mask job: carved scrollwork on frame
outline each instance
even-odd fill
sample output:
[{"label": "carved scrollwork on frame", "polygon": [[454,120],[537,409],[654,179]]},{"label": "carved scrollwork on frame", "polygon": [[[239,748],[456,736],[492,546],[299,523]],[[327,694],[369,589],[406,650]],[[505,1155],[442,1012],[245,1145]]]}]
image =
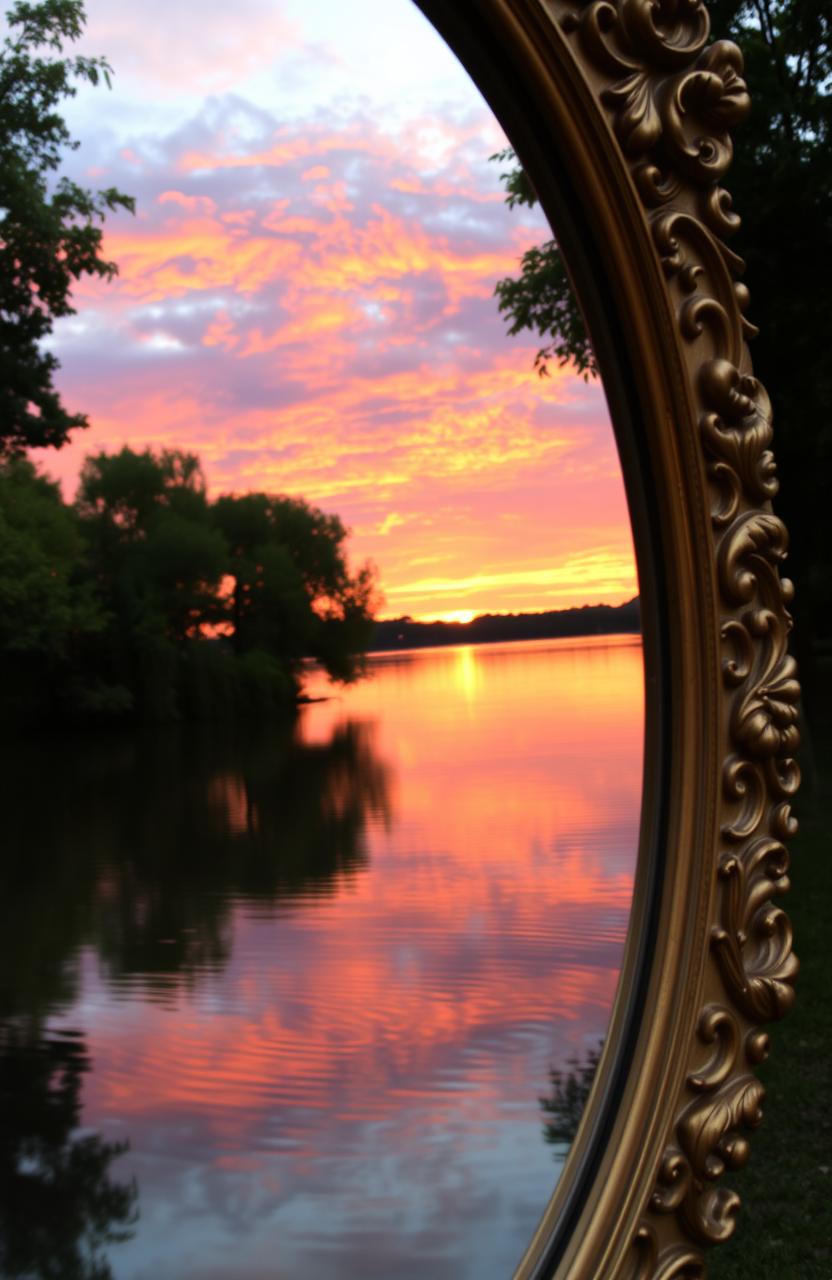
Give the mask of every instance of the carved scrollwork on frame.
[{"label": "carved scrollwork on frame", "polygon": [[699,374],[703,399],[708,407],[702,415],[700,426],[704,447],[710,459],[708,473],[719,501],[712,509],[712,517],[719,528],[729,524],[739,512],[743,497],[750,497],[759,502],[770,500],[777,491],[776,467],[769,445],[772,437],[770,402],[763,386],[751,375],[744,375],[728,360],[720,358],[706,362]]},{"label": "carved scrollwork on frame", "polygon": [[[797,829],[789,806],[800,777],[792,755],[798,743],[798,687],[795,665],[787,650],[791,584],[778,575],[787,550],[787,532],[769,505],[777,490],[769,398],[749,370],[744,340],[756,332],[744,316],[749,294],[739,279],[745,265],[724,242],[740,225],[729,195],[719,184],[732,158],[731,132],[749,108],[741,53],[726,40],[708,45],[709,21],[702,0],[576,0],[561,19],[561,27],[576,44],[576,56],[603,78],[599,96],[630,170],[665,278],[679,334],[693,365],[702,470],[707,482],[723,651],[721,670],[726,729],[722,757],[723,824],[716,858],[711,953],[725,999],[700,1011],[690,1058],[708,1054],[705,1065],[688,1073],[649,1207],[631,1247],[629,1275],[635,1280],[705,1276],[700,1248],[730,1236],[739,1199],[720,1179],[748,1159],[748,1133],[761,1121],[763,1089],[754,1073],[769,1044],[758,1024],[785,1015],[793,1001],[796,967],[789,920],[773,900],[788,888],[788,856],[783,843]],[[661,1221],[674,1214],[685,1246],[661,1247]]]},{"label": "carved scrollwork on frame", "polygon": [[665,1150],[651,1207],[656,1213],[678,1212],[683,1217],[688,1235],[702,1245],[725,1239],[732,1233],[739,1198],[733,1191],[715,1184],[726,1170],[740,1168],[748,1159],[749,1145],[743,1131],[756,1127],[762,1118],[763,1087],[754,1075],[740,1067],[746,1061],[758,1063],[767,1050],[766,1037],[742,1044],[738,1020],[732,1010],[711,1004],[702,1011],[698,1025],[698,1038],[703,1044],[716,1046],[708,1065],[689,1075],[687,1084],[694,1096],[678,1118],[675,1131],[678,1144]]}]

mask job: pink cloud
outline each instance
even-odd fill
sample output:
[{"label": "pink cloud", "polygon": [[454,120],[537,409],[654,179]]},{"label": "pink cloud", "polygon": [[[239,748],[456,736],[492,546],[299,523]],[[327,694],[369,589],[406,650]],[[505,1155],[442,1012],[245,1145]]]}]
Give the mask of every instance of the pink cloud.
[{"label": "pink cloud", "polygon": [[121,82],[138,85],[146,94],[151,87],[155,94],[174,96],[183,92],[219,92],[237,87],[245,76],[272,65],[277,51],[300,45],[300,32],[274,0],[240,0],[232,7],[212,7],[208,21],[203,0],[142,0],[141,21],[114,0],[87,0],[88,31],[78,49],[94,56],[105,51]]},{"label": "pink cloud", "polygon": [[175,204],[190,213],[210,215],[214,214],[217,210],[216,202],[208,196],[189,196],[179,191],[169,190],[161,193],[157,198],[159,204]]},{"label": "pink cloud", "polygon": [[[120,264],[120,276],[111,286],[89,281],[77,292],[82,313],[60,349],[67,397],[90,411],[94,427],[62,454],[57,468],[69,483],[84,450],[123,443],[179,444],[201,453],[214,491],[268,488],[300,494],[341,514],[355,530],[355,555],[376,557],[393,611],[430,612],[430,589],[451,610],[455,591],[466,608],[526,608],[630,597],[636,588],[626,504],[602,395],[562,370],[543,383],[531,371],[535,340],[508,341],[492,295],[495,281],[514,270],[521,250],[548,234],[540,222],[508,212],[497,188],[494,166],[473,166],[452,146],[472,147],[469,128],[437,126],[435,170],[427,177],[414,155],[378,129],[350,124],[338,135],[328,125],[276,125],[269,145],[229,155],[221,143],[192,170],[182,166],[203,126],[201,119],[158,148],[167,158],[145,185],[138,219],[116,218],[107,225],[105,252]],[[403,520],[378,535],[392,504]]]}]

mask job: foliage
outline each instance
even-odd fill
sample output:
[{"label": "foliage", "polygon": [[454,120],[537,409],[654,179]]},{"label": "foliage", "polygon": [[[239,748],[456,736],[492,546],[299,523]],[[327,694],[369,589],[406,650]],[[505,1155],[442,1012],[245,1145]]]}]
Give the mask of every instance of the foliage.
[{"label": "foliage", "polygon": [[175,450],[136,452],[126,447],[116,454],[100,452],[85,459],[75,506],[93,555],[100,591],[123,634],[137,641],[179,643],[198,634],[201,627],[218,617],[217,595],[227,555],[225,541],[211,525],[204,477],[197,456]]},{"label": "foliage", "polygon": [[[560,367],[572,362],[585,380],[598,374],[593,349],[556,240],[550,239],[539,246],[534,246],[525,252],[521,260],[519,276],[499,280],[495,287],[499,310],[508,320],[508,332],[513,336],[525,329],[549,339],[535,354],[535,367],[541,376],[547,375],[549,363],[555,359]],[[490,158],[513,166],[500,175],[507,192],[506,201],[511,208],[520,205],[534,206],[537,202],[537,197],[524,170],[516,165],[516,155],[510,147]]]},{"label": "foliage", "polygon": [[188,717],[271,716],[297,701],[304,659],[317,658],[335,680],[355,679],[373,629],[376,578],[368,564],[351,573],[345,550],[347,531],[341,521],[296,498],[258,493],[209,501],[198,457],[180,450],[136,451],[126,447],[117,453],[100,452],[85,459],[75,507],[65,506],[56,487],[19,456],[0,464],[0,648],[5,688],[0,690],[0,702],[18,716],[28,707],[30,719],[53,715],[60,719],[103,721],[131,717],[156,722]]},{"label": "foliage", "polygon": [[[263,493],[253,493],[237,497],[220,497],[213,508],[214,523],[225,537],[228,549],[226,568],[232,583],[227,614],[235,651],[239,653],[280,645],[285,653],[293,659],[301,658],[312,642],[313,618],[300,563],[307,557],[309,546],[289,548],[281,533],[279,519],[283,499],[274,499]],[[311,539],[309,528],[296,528],[295,533],[307,545]]]},{"label": "foliage", "polygon": [[229,557],[226,570],[233,583],[227,614],[237,652],[277,649],[293,663],[308,654],[317,658],[334,679],[349,680],[357,674],[356,656],[367,646],[372,632],[372,615],[375,604],[375,577],[367,564],[351,576],[345,556],[346,529],[338,517],[321,512],[301,500],[255,492],[238,497],[219,497],[213,508],[213,519],[228,541]]},{"label": "foliage", "polygon": [[35,653],[62,658],[74,637],[99,631],[105,622],[88,583],[81,582],[83,545],[73,512],[62,503],[59,487],[38,474],[32,464],[20,457],[0,461],[0,648],[7,653]]},{"label": "foliage", "polygon": [[6,16],[8,31],[0,51],[0,374],[0,452],[14,452],[30,446],[62,446],[73,429],[88,425],[85,415],[67,412],[52,382],[59,361],[41,347],[57,319],[74,313],[70,288],[84,275],[112,278],[118,267],[101,256],[103,218],[118,208],[134,210],[134,200],[113,187],[93,192],[58,174],[64,150],[77,148],[57,108],[61,100],[76,93],[76,81],[109,85],[111,70],[105,58],[62,57],[62,44],[79,39],[85,20],[83,0],[41,0],[40,4],[17,0]]}]

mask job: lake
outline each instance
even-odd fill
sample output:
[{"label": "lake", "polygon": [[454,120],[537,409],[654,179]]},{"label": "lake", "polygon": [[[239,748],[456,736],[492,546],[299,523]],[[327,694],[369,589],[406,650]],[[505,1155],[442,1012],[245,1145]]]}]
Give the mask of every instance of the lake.
[{"label": "lake", "polygon": [[[17,744],[4,755],[3,927],[0,942],[0,1098],[6,1137],[0,1235],[7,1273],[93,1276],[96,1258],[119,1280],[297,1280],[302,1277],[507,1280],[553,1191],[567,1147],[569,1124],[540,1100],[552,1097],[551,1070],[580,1070],[603,1040],[622,958],[637,850],[642,767],[643,673],[639,638],[614,636],[387,653],[370,658],[367,680],[303,708],[294,727],[174,728],[145,735],[61,735]],[[313,671],[309,693],[332,693]]]}]

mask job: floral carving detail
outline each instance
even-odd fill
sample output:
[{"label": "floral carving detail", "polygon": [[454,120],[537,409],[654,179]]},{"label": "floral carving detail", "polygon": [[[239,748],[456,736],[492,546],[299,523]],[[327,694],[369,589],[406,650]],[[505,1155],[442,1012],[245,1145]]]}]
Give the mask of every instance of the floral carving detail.
[{"label": "floral carving detail", "polygon": [[787,914],[772,903],[771,898],[788,891],[788,852],[780,842],[770,837],[761,837],[750,844],[742,854],[725,853],[720,860],[719,875],[725,886],[721,920],[711,931],[712,943],[727,986],[737,1004],[754,1021],[767,1021],[784,1016],[792,1006],[798,962],[792,951],[792,930]]},{"label": "floral carving detail", "polygon": [[[740,684],[731,708],[731,731],[735,746],[752,761],[783,757],[787,770],[771,769],[765,777],[773,789],[786,796],[795,789],[790,758],[799,743],[798,720],[799,687],[794,659],[786,652],[790,619],[786,606],[791,597],[791,584],[778,578],[777,566],[786,555],[787,533],[781,521],[768,511],[753,510],[738,517],[724,532],[716,553],[720,585],[725,598],[733,605],[752,605],[741,616],[723,624],[722,637],[731,641],[733,655],[722,668],[727,685]],[[746,476],[760,475],[747,439],[730,443],[738,452]],[[755,432],[758,460],[765,455],[766,430]],[[714,509],[714,522],[719,528],[726,523],[722,503]],[[743,487],[735,490],[739,495],[757,492],[749,479]],[[738,487],[741,483],[739,471],[729,467]]]},{"label": "floral carving detail", "polygon": [[698,1026],[699,1040],[716,1046],[708,1065],[688,1077],[688,1084],[695,1098],[682,1112],[676,1123],[676,1145],[669,1147],[664,1154],[651,1207],[659,1214],[679,1212],[689,1235],[702,1245],[729,1238],[740,1199],[733,1191],[714,1185],[726,1170],[743,1167],[751,1150],[742,1130],[756,1127],[762,1118],[763,1087],[752,1073],[735,1073],[742,1048],[737,1015],[722,1006],[708,1005],[701,1013]]},{"label": "floral carving detail", "polygon": [[747,1162],[751,1147],[741,1130],[756,1127],[762,1119],[761,1103],[764,1095],[764,1088],[754,1075],[745,1074],[730,1079],[716,1094],[705,1096],[690,1105],[677,1126],[678,1135],[691,1169],[687,1193],[681,1206],[684,1219],[690,1233],[703,1244],[715,1243],[728,1238],[734,1230],[734,1216],[739,1206],[739,1197],[731,1189],[711,1185],[728,1169],[739,1169]]},{"label": "floral carving detail", "polygon": [[750,375],[744,375],[727,359],[714,359],[706,363],[700,372],[700,387],[707,408],[700,421],[704,448],[711,459],[708,474],[723,500],[713,510],[714,521],[719,526],[726,525],[737,516],[743,497],[750,496],[760,502],[773,498],[778,488],[774,458],[769,446],[772,438],[770,401],[762,385]]},{"label": "floral carving detail", "polygon": [[769,511],[755,509],[739,517],[725,533],[718,546],[717,553],[720,586],[730,604],[738,606],[760,598],[771,607],[765,613],[770,613],[772,605],[782,616],[779,620],[784,630],[789,623],[782,608],[788,588],[780,580],[776,571],[779,564],[785,559],[788,543],[788,535],[782,522]]},{"label": "floral carving detail", "polygon": [[[764,680],[754,684],[734,705],[732,712],[732,728],[735,739],[753,757],[789,756],[799,745],[799,732],[797,723],[800,689],[796,676],[796,664],[791,656],[785,652],[773,662]],[[783,793],[789,794],[792,788],[787,785]],[[780,780],[773,784],[780,790]]]},{"label": "floral carving detail", "polygon": [[[594,0],[578,15],[571,13],[564,22],[567,31],[576,31],[590,60],[616,78],[602,94],[602,102],[613,110],[615,130],[624,154],[637,162],[635,177],[648,203],[662,203],[677,194],[679,184],[665,175],[668,168],[697,185],[709,187],[728,169],[732,156],[730,130],[743,120],[751,104],[742,74],[742,55],[735,44],[721,40],[705,48],[710,26],[704,5],[698,0]],[[722,235],[739,221],[727,213],[731,201],[725,192],[713,197],[711,216]]]}]

